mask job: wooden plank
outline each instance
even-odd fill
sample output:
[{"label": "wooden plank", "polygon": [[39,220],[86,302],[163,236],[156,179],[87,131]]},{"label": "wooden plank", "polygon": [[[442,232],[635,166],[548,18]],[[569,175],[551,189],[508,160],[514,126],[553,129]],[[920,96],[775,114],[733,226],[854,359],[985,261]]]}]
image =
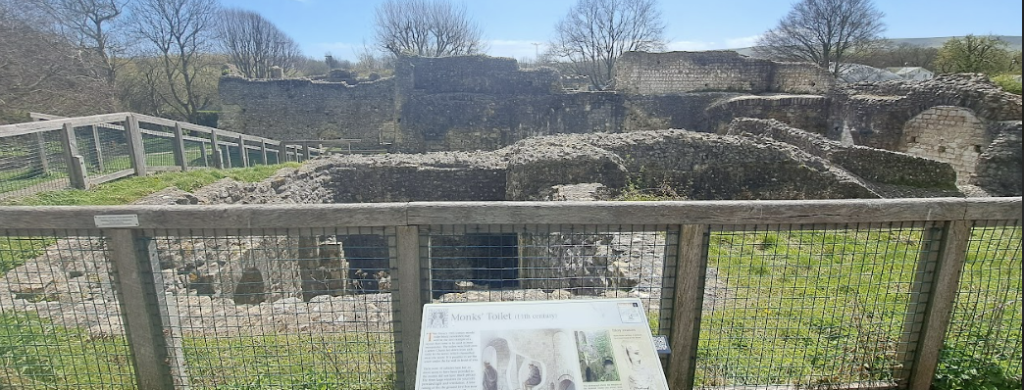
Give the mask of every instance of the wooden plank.
[{"label": "wooden plank", "polygon": [[142,135],[137,121],[133,115],[128,115],[125,119],[127,133],[126,138],[128,142],[129,150],[129,156],[136,175],[141,177],[147,175],[146,157]]},{"label": "wooden plank", "polygon": [[114,268],[126,331],[132,355],[137,387],[141,389],[174,389],[167,341],[164,336],[158,297],[165,294],[154,278],[155,273],[151,267],[146,248],[140,246],[140,235],[136,231],[121,229],[112,229],[105,232],[109,240],[110,255]]},{"label": "wooden plank", "polygon": [[246,168],[250,166],[249,165],[248,153],[245,141],[245,137],[242,135],[237,136],[237,146],[239,150],[241,166]]},{"label": "wooden plank", "polygon": [[220,147],[218,143],[218,131],[214,129],[209,132],[210,136],[211,146],[211,156],[213,163],[214,168],[221,169],[225,168],[224,161],[222,153],[221,155]]},{"label": "wooden plank", "polygon": [[78,150],[76,137],[74,130],[74,126],[69,123],[65,123],[61,132],[61,139],[64,151],[64,155],[67,166],[67,171],[71,186],[80,189],[88,189],[89,185],[83,159]]},{"label": "wooden plank", "polygon": [[288,145],[282,141],[278,146],[278,164],[284,163],[289,161],[288,154]]},{"label": "wooden plank", "polygon": [[[0,219],[13,228],[65,228],[90,227],[92,214],[96,212],[143,212],[155,222],[165,222],[167,227],[201,227],[266,228],[296,226],[315,227],[353,226],[436,225],[456,225],[471,224],[494,225],[568,224],[611,225],[726,224],[740,222],[798,223],[919,220],[926,217],[936,219],[941,216],[954,220],[965,215],[964,208],[1003,207],[998,203],[979,201],[975,198],[929,199],[794,201],[768,201],[636,202],[432,202],[357,204],[275,205],[232,205],[181,207],[154,209],[139,206],[75,207],[68,209],[57,207],[36,208],[28,207],[0,207]],[[359,217],[347,217],[344,213],[353,213]],[[890,213],[880,212],[890,206]],[[162,225],[148,225],[158,229]],[[808,210],[819,210],[818,215]]]},{"label": "wooden plank", "polygon": [[708,227],[704,225],[683,225],[680,229],[675,279],[676,280],[671,332],[669,340],[673,352],[668,358],[668,378],[670,389],[688,389],[693,387],[704,293],[705,278],[707,263],[707,247]]},{"label": "wooden plank", "polygon": [[[470,221],[481,224],[553,224],[566,223],[589,224],[675,224],[679,223],[741,225],[787,223],[845,223],[887,221],[921,221],[962,219],[971,200],[965,198],[930,198],[926,199],[866,199],[832,200],[736,201],[614,202],[419,202],[410,204],[410,224],[422,225],[435,224],[461,224]],[[988,207],[978,203],[975,207]]]},{"label": "wooden plank", "polygon": [[398,226],[407,224],[404,203],[392,204],[374,204],[258,205],[228,205],[183,207],[179,206],[66,206],[26,207],[22,206],[0,207],[0,220],[7,229],[85,229],[94,228],[94,215],[129,214],[138,214],[141,229],[235,229],[258,228],[316,228],[358,226]]},{"label": "wooden plank", "polygon": [[[941,234],[941,246],[938,254],[933,276],[927,271],[917,273],[925,278],[921,292],[914,289],[912,299],[920,295],[924,295],[924,308],[920,323],[914,325],[920,329],[916,343],[916,347],[909,374],[909,390],[927,390],[931,388],[945,336],[955,302],[971,234],[971,225],[969,221],[954,221],[947,224]],[[908,321],[913,314],[917,320],[916,311],[912,306],[908,312]]]},{"label": "wooden plank", "polygon": [[0,126],[0,137],[6,137],[34,133],[42,131],[48,131],[59,130],[66,123],[76,127],[97,124],[103,124],[122,121],[125,116],[130,115],[130,113],[116,113],[90,116],[49,121],[42,121],[30,122]]},{"label": "wooden plank", "polygon": [[105,166],[101,143],[101,138],[99,134],[99,127],[95,125],[91,125],[91,131],[93,139],[95,156],[97,164],[97,168],[99,172],[103,172],[105,170]]},{"label": "wooden plank", "polygon": [[1016,220],[1021,218],[1022,197],[993,197],[991,198],[972,198],[976,204],[985,206],[968,208],[963,218],[965,220]]},{"label": "wooden plank", "polygon": [[260,141],[260,146],[261,160],[263,165],[269,165],[268,154],[267,144],[265,140],[260,138],[259,143]]},{"label": "wooden plank", "polygon": [[208,154],[206,148],[206,142],[200,142],[200,152],[204,167],[208,167],[210,166]]},{"label": "wooden plank", "polygon": [[49,169],[48,152],[44,134],[43,132],[36,132],[35,136],[37,144],[41,171],[43,175],[49,175]]},{"label": "wooden plank", "polygon": [[135,173],[133,169],[127,169],[119,171],[108,174],[90,177],[90,184],[95,185],[131,176]]},{"label": "wooden plank", "polygon": [[424,300],[422,296],[424,289],[420,275],[420,260],[419,229],[415,226],[398,226],[397,231],[397,256],[393,257],[392,271],[393,285],[398,288],[397,294],[392,293],[399,301],[392,305],[397,335],[395,342],[396,361],[398,365],[398,388],[414,390],[422,316],[422,311]]},{"label": "wooden plank", "polygon": [[185,151],[183,135],[183,131],[179,123],[175,123],[173,128],[174,142],[173,148],[175,164],[180,167],[181,171],[187,171],[188,169],[187,157]]}]

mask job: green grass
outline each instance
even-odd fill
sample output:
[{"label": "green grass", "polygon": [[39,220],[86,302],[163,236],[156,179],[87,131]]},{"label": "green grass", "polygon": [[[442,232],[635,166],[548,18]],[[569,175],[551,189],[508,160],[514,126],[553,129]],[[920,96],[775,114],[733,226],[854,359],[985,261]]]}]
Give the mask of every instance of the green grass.
[{"label": "green grass", "polygon": [[32,313],[10,311],[5,309],[0,316],[0,388],[57,388],[72,385],[78,388],[133,388],[133,378],[127,345],[123,337],[109,338],[93,338],[80,329],[68,329],[41,318]]},{"label": "green grass", "polygon": [[[727,299],[703,318],[698,355],[698,385],[780,384],[809,384],[820,385],[891,379],[892,374],[901,364],[897,355],[905,313],[920,247],[921,234],[918,229],[863,231],[812,231],[741,233],[714,233],[710,240],[709,267],[717,268],[719,277],[729,287]],[[1000,260],[1011,267],[979,267],[976,277],[987,285],[996,279],[1002,280],[999,288],[976,292],[971,301],[980,302],[973,312],[1001,312],[1000,320],[980,327],[984,329],[1000,329],[999,342],[1021,339],[1020,309],[1021,269],[1019,254],[1020,232],[1017,228],[1008,240],[972,242],[968,263]],[[986,365],[1002,366],[1010,381],[1019,384],[1019,340],[1015,351],[1013,346],[989,353]],[[1016,303],[1006,304],[997,298],[998,292],[1017,294]],[[975,239],[985,232],[975,229]]]},{"label": "green grass", "polygon": [[173,172],[157,174],[144,177],[131,177],[98,185],[89,190],[80,190],[74,189],[44,192],[27,197],[9,201],[4,204],[8,205],[41,206],[116,205],[126,204],[165,188],[173,186],[186,191],[192,191],[221,179],[230,178],[245,182],[255,182],[267,178],[283,167],[298,167],[297,162],[277,165],[260,166],[222,170],[201,169],[184,172]]},{"label": "green grass", "polygon": [[[188,337],[183,338],[183,349],[193,388],[208,389],[332,389],[355,390],[390,389],[393,381],[393,342],[390,335],[335,334],[261,336],[238,336],[214,338]],[[31,313],[4,311],[0,317],[0,388],[17,387],[42,388],[131,389],[135,387],[127,343],[123,336],[96,338],[79,329],[70,329],[54,324]]]},{"label": "green grass", "polygon": [[[223,178],[229,178],[245,182],[257,182],[269,177],[283,167],[299,167],[298,162],[285,164],[223,170],[202,169],[185,172],[162,173],[144,177],[131,177],[99,185],[89,190],[81,190],[73,189],[43,192],[33,195],[0,203],[0,207],[5,206],[73,206],[96,205],[123,205],[168,187],[174,186],[186,191],[193,191]],[[44,248],[54,243],[55,239],[44,237],[22,237],[2,236],[0,240],[0,276],[30,259],[41,255]]]},{"label": "green grass", "polygon": [[999,86],[1005,91],[1015,94],[1020,95],[1022,94],[1022,83],[1015,78],[1021,75],[1002,74],[997,76],[992,77],[992,81]]}]

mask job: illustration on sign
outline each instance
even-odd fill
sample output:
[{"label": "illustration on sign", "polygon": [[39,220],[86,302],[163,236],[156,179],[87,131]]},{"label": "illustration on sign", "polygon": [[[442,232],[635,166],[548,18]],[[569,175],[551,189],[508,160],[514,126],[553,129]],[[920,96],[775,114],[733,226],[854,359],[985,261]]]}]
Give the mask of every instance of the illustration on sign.
[{"label": "illustration on sign", "polygon": [[644,311],[639,299],[611,299],[603,300],[438,304],[425,305],[415,388],[422,390],[537,390],[541,389],[572,390],[620,389],[625,390],[668,390],[654,346]]}]

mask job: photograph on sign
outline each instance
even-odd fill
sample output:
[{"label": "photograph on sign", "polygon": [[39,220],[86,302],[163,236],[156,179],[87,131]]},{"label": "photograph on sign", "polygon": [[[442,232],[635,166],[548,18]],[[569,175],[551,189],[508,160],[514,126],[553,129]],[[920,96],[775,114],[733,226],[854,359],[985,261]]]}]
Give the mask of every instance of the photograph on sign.
[{"label": "photograph on sign", "polygon": [[625,390],[668,390],[667,384],[652,339],[646,315],[638,299],[604,299],[596,300],[483,303],[427,304],[424,308],[416,388],[422,390],[533,390],[537,389],[580,390],[620,389]]}]

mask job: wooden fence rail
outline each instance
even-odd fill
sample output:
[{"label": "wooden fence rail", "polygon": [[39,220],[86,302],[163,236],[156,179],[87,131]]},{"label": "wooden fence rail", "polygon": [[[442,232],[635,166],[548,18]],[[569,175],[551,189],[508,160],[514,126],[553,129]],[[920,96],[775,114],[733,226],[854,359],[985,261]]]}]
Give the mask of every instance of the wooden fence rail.
[{"label": "wooden fence rail", "polygon": [[[144,176],[152,171],[173,169],[185,171],[191,168],[187,152],[186,143],[198,145],[200,152],[199,162],[218,168],[231,168],[232,164],[228,149],[237,151],[240,167],[247,167],[251,164],[269,164],[269,155],[273,155],[278,162],[293,161],[303,161],[323,154],[323,149],[311,146],[308,142],[294,142],[280,141],[183,122],[133,113],[119,113],[71,118],[65,118],[51,115],[32,113],[33,122],[0,126],[0,139],[36,134],[35,150],[31,157],[39,161],[23,163],[38,166],[37,174],[43,176],[54,174],[67,176],[70,187],[84,189],[97,184],[131,175]],[[128,155],[131,165],[129,170],[102,173],[89,177],[89,172],[85,167],[85,155],[93,156],[97,168],[101,173],[109,165],[110,151],[104,151],[99,132],[99,128],[123,132],[128,148]],[[149,167],[147,163],[145,137],[164,139],[171,143],[174,166]],[[61,147],[66,168],[63,172],[56,172],[50,163],[48,146],[42,134],[53,131],[61,131]],[[91,128],[91,137],[86,141],[93,150],[80,150],[80,143],[76,138],[75,129],[84,127]],[[23,191],[0,187],[0,197],[28,195]],[[259,158],[250,159],[250,153],[259,154]]]},{"label": "wooden fence rail", "polygon": [[[118,270],[120,294],[139,388],[154,389],[187,388],[187,368],[168,329],[167,310],[154,310],[163,294],[153,288],[159,259],[146,255],[146,237],[157,231],[197,230],[211,234],[275,234],[303,229],[385,227],[396,232],[391,266],[394,332],[395,388],[413,389],[423,303],[430,302],[430,277],[422,267],[431,259],[420,249],[426,246],[423,229],[445,225],[530,226],[663,226],[674,252],[666,252],[666,269],[661,286],[674,288],[672,296],[663,298],[659,316],[673,351],[665,363],[671,389],[690,389],[694,384],[709,247],[708,236],[710,231],[745,231],[768,225],[797,230],[842,226],[881,226],[902,222],[929,223],[922,240],[932,244],[922,248],[902,333],[904,338],[899,358],[904,364],[893,373],[895,387],[923,390],[930,387],[958,291],[960,275],[971,234],[972,223],[997,221],[1019,226],[1022,209],[1022,198],[956,198],[865,200],[619,202],[445,202],[309,205],[142,206],[76,207],[0,207],[0,230],[9,236],[51,234],[58,231],[101,236],[109,240],[111,261]],[[102,218],[108,226],[96,226]]]}]

